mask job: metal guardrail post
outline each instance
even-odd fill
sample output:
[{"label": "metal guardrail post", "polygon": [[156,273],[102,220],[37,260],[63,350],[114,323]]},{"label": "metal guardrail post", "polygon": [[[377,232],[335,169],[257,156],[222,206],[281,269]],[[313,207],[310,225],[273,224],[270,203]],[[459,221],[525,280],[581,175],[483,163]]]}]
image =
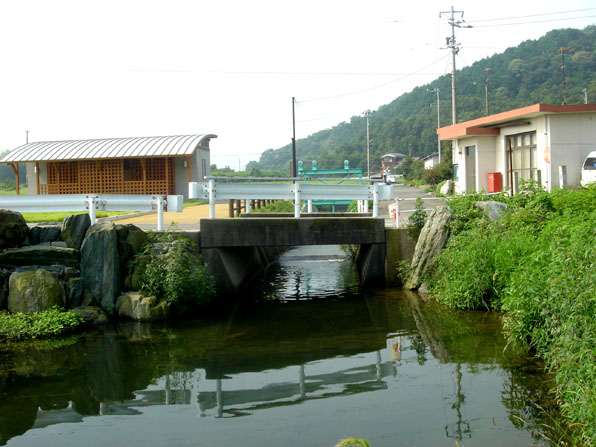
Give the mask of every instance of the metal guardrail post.
[{"label": "metal guardrail post", "polygon": [[300,182],[296,179],[294,182],[294,188],[295,214],[295,218],[300,218]]},{"label": "metal guardrail post", "polygon": [[312,199],[310,199],[306,202],[308,203],[307,208],[307,212],[310,214],[312,214],[313,210]]},{"label": "metal guardrail post", "polygon": [[246,214],[250,214],[251,210],[250,204],[251,200],[250,199],[246,199],[245,202],[245,212]]},{"label": "metal guardrail post", "polygon": [[213,179],[209,179],[209,188],[208,192],[209,198],[209,218],[213,219],[214,217],[215,219],[215,180]]},{"label": "metal guardrail post", "polygon": [[156,200],[157,206],[157,231],[163,231],[164,227],[164,221],[163,217],[164,209],[164,200],[163,196],[157,196]]},{"label": "metal guardrail post", "polygon": [[88,205],[90,221],[91,225],[95,224],[96,222],[96,196],[88,196],[86,200]]},{"label": "metal guardrail post", "polygon": [[379,195],[378,184],[376,181],[373,185],[373,211],[372,215],[373,219],[378,217],[379,209]]}]

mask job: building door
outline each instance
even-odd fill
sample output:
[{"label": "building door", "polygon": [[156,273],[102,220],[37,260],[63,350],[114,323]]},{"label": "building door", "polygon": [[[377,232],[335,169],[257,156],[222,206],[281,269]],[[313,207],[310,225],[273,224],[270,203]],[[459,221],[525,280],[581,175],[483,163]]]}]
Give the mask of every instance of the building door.
[{"label": "building door", "polygon": [[466,164],[466,191],[471,192],[476,192],[476,146],[469,146],[465,148]]}]

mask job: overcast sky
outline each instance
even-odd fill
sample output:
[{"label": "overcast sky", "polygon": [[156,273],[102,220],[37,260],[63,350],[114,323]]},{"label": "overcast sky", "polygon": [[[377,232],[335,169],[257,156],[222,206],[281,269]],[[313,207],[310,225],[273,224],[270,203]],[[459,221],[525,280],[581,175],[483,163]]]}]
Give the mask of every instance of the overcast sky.
[{"label": "overcast sky", "polygon": [[462,47],[457,59],[458,69],[528,39],[535,39],[552,29],[568,27],[581,28],[596,22],[595,0],[483,1],[315,0],[173,0],[163,1],[141,0],[0,0],[0,61],[2,65],[0,89],[0,150],[12,149],[25,143],[27,129],[30,142],[35,141],[214,133],[219,136],[211,145],[211,162],[237,170],[266,150],[290,143],[292,135],[292,97],[296,97],[296,134],[299,139],[392,101],[396,97],[451,71],[449,51],[443,47],[451,28],[439,13],[454,7],[473,28],[457,29],[456,38]]}]

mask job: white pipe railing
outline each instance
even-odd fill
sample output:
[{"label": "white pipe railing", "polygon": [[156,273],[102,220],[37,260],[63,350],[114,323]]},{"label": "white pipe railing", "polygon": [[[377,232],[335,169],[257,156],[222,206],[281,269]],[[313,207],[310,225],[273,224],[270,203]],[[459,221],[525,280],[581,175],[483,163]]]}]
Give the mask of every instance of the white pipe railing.
[{"label": "white pipe railing", "polygon": [[163,231],[163,211],[182,212],[183,195],[125,195],[115,194],[95,195],[73,194],[63,194],[61,195],[34,195],[0,196],[0,208],[21,212],[49,212],[88,211],[91,223],[96,223],[96,211],[156,211],[158,220],[157,226],[159,231]]},{"label": "white pipe railing", "polygon": [[[323,184],[311,182],[307,183],[297,177],[284,178],[268,177],[206,177],[207,182],[189,182],[189,199],[209,200],[209,218],[215,218],[215,200],[294,200],[294,218],[300,218],[300,206],[302,201],[309,203],[313,200],[355,200],[364,202],[366,212],[368,208],[368,201],[373,200],[373,217],[378,217],[379,201],[393,199],[393,186],[381,184],[382,180],[373,180],[368,184]],[[327,178],[323,181],[356,181],[361,179]],[[239,183],[235,180],[250,180],[250,183]],[[272,182],[274,181],[278,183],[257,183],[256,180]],[[227,182],[217,182],[223,179]]]}]

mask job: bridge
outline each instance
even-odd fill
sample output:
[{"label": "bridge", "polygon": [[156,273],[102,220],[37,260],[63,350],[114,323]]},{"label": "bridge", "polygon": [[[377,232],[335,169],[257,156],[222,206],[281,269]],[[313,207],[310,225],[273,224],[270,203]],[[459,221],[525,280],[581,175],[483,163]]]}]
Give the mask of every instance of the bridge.
[{"label": "bridge", "polygon": [[235,295],[267,265],[274,261],[277,256],[289,247],[304,245],[340,245],[354,244],[359,246],[355,262],[361,284],[365,287],[381,286],[397,281],[396,263],[401,260],[411,258],[415,243],[406,233],[405,229],[385,228],[384,218],[360,217],[312,217],[296,219],[288,218],[258,218],[253,217],[236,219],[200,219],[200,250],[212,273],[217,279],[217,290],[224,294]]}]

